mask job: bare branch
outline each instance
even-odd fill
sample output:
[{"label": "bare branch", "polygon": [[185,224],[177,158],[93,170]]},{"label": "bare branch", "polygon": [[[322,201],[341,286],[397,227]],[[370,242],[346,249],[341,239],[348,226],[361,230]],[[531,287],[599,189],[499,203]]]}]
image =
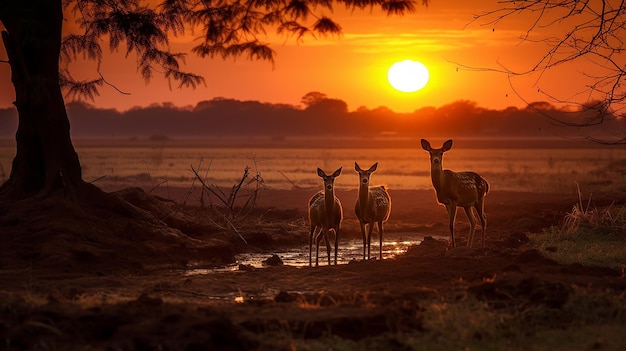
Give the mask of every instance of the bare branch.
[{"label": "bare branch", "polygon": [[[587,126],[600,124],[609,117],[622,116],[626,117],[626,86],[624,78],[626,74],[626,49],[623,42],[626,37],[626,1],[605,1],[592,2],[588,0],[502,0],[499,8],[476,15],[470,23],[482,22],[482,25],[495,26],[514,16],[527,18],[531,21],[525,33],[521,38],[523,44],[546,44],[548,50],[528,68],[521,71],[512,71],[499,61],[498,68],[476,68],[457,64],[457,68],[479,71],[499,72],[507,75],[512,89],[520,98],[528,104],[511,82],[511,77],[537,74],[536,86],[543,79],[548,71],[567,64],[581,61],[596,66],[601,73],[595,74],[576,72],[589,83],[582,85],[579,93],[564,98],[560,92],[552,93],[539,89],[537,90],[552,101],[564,104],[580,106],[580,111],[594,111],[596,116],[585,121],[573,123],[567,120],[551,119],[566,126]],[[555,35],[547,35],[539,39],[532,38],[537,33],[559,32],[550,29],[565,24],[569,27],[563,33]],[[594,105],[598,100],[602,101],[601,108],[589,110],[589,105]]]},{"label": "bare branch", "polygon": [[130,95],[130,93],[129,92],[125,92],[119,89],[119,88],[112,84],[108,82],[100,72],[98,72],[99,75],[101,79],[104,84],[108,85],[117,91],[121,94],[126,95]]}]

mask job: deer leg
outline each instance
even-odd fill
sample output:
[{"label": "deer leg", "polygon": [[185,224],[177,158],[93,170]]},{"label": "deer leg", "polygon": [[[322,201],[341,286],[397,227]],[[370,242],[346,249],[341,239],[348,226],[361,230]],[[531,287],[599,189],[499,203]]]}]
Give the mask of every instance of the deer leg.
[{"label": "deer leg", "polygon": [[384,259],[383,258],[382,252],[383,244],[383,228],[382,221],[378,221],[379,242],[379,250],[380,260]]},{"label": "deer leg", "polygon": [[316,227],[314,226],[312,226],[310,231],[309,242],[309,265],[311,268],[312,264],[312,249],[313,239],[315,232]]},{"label": "deer leg", "polygon": [[323,227],[317,234],[315,238],[316,246],[316,267],[319,266],[319,261],[318,263],[319,257],[319,248],[320,242],[324,233],[325,233],[325,229]]},{"label": "deer leg", "polygon": [[367,242],[367,258],[369,261],[370,257],[371,241],[371,235],[373,230],[374,224],[374,222],[370,222],[368,225]]},{"label": "deer leg", "polygon": [[334,250],[335,248],[334,257],[334,262],[336,266],[337,264],[338,249],[339,233],[339,226],[338,226],[335,231],[335,245]]},{"label": "deer leg", "polygon": [[472,211],[472,207],[470,206],[468,207],[464,207],[465,212],[470,223],[470,227],[467,245],[468,247],[472,247],[473,242],[474,238],[475,229],[476,221]]},{"label": "deer leg", "polygon": [[484,249],[485,238],[486,226],[486,217],[484,213],[484,203],[485,202],[481,201],[480,202],[476,207],[479,218],[481,222],[482,229],[481,240],[481,245]]},{"label": "deer leg", "polygon": [[360,228],[362,233],[363,243],[363,258],[365,261],[366,255],[366,238],[365,225],[364,223],[360,221]]},{"label": "deer leg", "polygon": [[324,238],[325,240],[327,252],[327,258],[328,264],[330,267],[331,263],[331,248],[329,238],[329,231],[331,230],[327,230],[326,229]]},{"label": "deer leg", "polygon": [[451,247],[455,248],[454,229],[454,225],[456,214],[456,203],[451,203],[447,205],[446,204],[447,213],[448,211],[449,221],[449,226],[451,237]]}]

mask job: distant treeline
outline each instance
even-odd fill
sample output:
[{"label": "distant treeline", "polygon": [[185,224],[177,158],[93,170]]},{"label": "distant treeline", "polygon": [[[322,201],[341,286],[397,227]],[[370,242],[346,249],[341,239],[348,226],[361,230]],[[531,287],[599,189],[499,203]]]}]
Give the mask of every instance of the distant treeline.
[{"label": "distant treeline", "polygon": [[[525,108],[512,107],[501,110],[494,110],[480,107],[475,102],[463,100],[439,107],[425,107],[410,113],[397,113],[385,107],[370,109],[362,107],[350,112],[343,100],[327,98],[325,94],[314,92],[303,97],[301,106],[219,98],[201,102],[194,107],[178,107],[171,103],[135,108],[122,112],[112,109],[100,109],[84,103],[68,103],[67,108],[73,137],[196,137],[215,136],[230,137],[253,136],[278,138],[295,136],[308,137],[370,137],[383,136],[416,137],[422,136],[435,137],[530,137],[589,136],[602,138],[612,135],[625,134],[626,122],[609,115],[600,115],[605,120],[599,123],[597,110],[582,108],[576,111],[561,110],[546,102],[534,103]],[[0,137],[14,136],[17,126],[17,113],[14,108],[0,109]],[[589,124],[588,128],[565,126],[560,122]]]}]

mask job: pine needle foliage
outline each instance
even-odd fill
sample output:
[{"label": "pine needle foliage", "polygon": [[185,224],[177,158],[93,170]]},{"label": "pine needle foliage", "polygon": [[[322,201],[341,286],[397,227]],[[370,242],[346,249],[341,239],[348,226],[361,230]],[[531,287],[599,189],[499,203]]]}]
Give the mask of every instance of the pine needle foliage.
[{"label": "pine needle foliage", "polygon": [[[93,99],[98,93],[98,88],[105,83],[104,78],[80,81],[74,80],[69,73],[69,64],[79,58],[96,61],[99,65],[103,57],[103,46],[107,44],[110,51],[136,55],[138,71],[147,84],[157,73],[166,78],[170,84],[177,83],[179,87],[195,87],[206,82],[204,77],[182,69],[187,52],[171,52],[170,39],[190,33],[195,36],[195,46],[188,52],[203,58],[229,58],[244,57],[250,60],[262,60],[274,63],[275,52],[267,41],[267,34],[271,29],[280,35],[302,39],[305,35],[318,36],[341,35],[341,25],[321,12],[332,12],[334,3],[353,10],[378,8],[390,15],[400,15],[415,12],[417,2],[412,0],[174,0],[151,1],[147,0],[62,0],[67,18],[78,24],[79,32],[68,35],[63,39],[61,80],[67,97]],[[429,0],[421,0],[422,5],[427,6]]]}]

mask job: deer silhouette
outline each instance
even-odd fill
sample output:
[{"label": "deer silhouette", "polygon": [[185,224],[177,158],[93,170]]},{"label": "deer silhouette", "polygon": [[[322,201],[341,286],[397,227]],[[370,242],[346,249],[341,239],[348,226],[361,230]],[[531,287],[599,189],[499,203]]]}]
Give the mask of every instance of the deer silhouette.
[{"label": "deer silhouette", "polygon": [[358,219],[363,238],[363,260],[366,256],[366,247],[367,249],[367,259],[370,260],[371,233],[372,234],[374,223],[378,223],[379,241],[379,251],[381,261],[382,259],[383,223],[389,218],[391,210],[391,198],[385,185],[370,186],[370,180],[372,173],[377,170],[378,162],[372,165],[369,169],[365,170],[361,169],[357,162],[355,162],[355,170],[359,176],[359,185],[358,196],[355,207],[355,213]]},{"label": "deer silhouette", "polygon": [[445,205],[449,218],[449,225],[451,240],[451,246],[455,248],[454,229],[454,224],[456,215],[457,207],[463,207],[470,223],[470,228],[467,246],[471,247],[473,243],[476,223],[472,210],[473,207],[478,214],[482,227],[482,233],[481,244],[484,248],[486,225],[486,217],[484,213],[484,199],[489,190],[489,185],[487,181],[477,173],[468,171],[464,172],[456,172],[442,168],[443,154],[451,149],[453,141],[448,139],[441,148],[434,149],[427,140],[421,139],[421,147],[430,154],[431,177],[432,183],[436,193],[438,203]]},{"label": "deer silhouette", "polygon": [[312,196],[308,202],[308,210],[310,226],[309,245],[309,266],[312,266],[312,245],[314,238],[316,243],[316,256],[315,265],[318,266],[319,250],[320,241],[323,238],[326,244],[328,261],[329,266],[331,262],[329,236],[331,231],[334,232],[334,263],[337,264],[337,259],[340,225],[343,218],[343,211],[341,203],[334,193],[334,184],[335,178],[341,174],[342,166],[330,175],[327,175],[322,169],[318,168],[316,173],[323,179],[324,188]]}]

